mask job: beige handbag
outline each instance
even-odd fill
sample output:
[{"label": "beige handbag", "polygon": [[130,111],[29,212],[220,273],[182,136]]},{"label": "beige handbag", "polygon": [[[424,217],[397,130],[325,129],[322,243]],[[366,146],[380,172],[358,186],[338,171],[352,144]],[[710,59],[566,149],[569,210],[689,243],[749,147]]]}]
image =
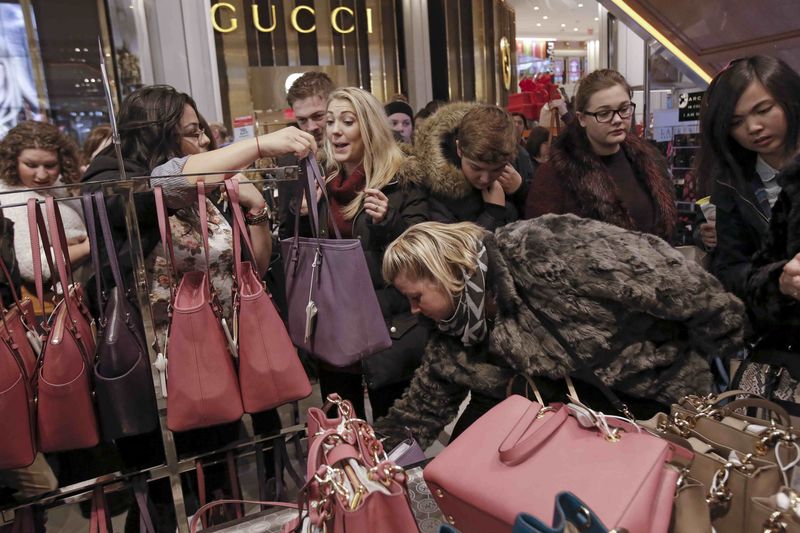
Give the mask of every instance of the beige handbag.
[{"label": "beige handbag", "polygon": [[[670,416],[661,414],[646,423],[663,436],[676,435],[686,439],[696,455],[686,476],[698,481],[703,486],[714,526],[719,531],[735,533],[753,531],[746,526],[754,521],[752,501],[768,497],[779,491],[781,486],[788,484],[788,473],[800,455],[800,449],[795,442],[796,438],[785,410],[773,403],[740,391],[732,391],[715,396],[701,397],[687,397],[672,407]],[[735,411],[746,406],[765,410],[771,417],[767,420],[741,415]],[[742,395],[747,396],[721,407],[721,401]]]},{"label": "beige handbag", "polygon": [[800,507],[800,499],[796,493],[790,489],[784,487],[779,493],[770,497],[763,497],[753,498],[750,503],[749,519],[745,531],[772,533],[800,533],[800,516],[798,516],[798,507]]}]

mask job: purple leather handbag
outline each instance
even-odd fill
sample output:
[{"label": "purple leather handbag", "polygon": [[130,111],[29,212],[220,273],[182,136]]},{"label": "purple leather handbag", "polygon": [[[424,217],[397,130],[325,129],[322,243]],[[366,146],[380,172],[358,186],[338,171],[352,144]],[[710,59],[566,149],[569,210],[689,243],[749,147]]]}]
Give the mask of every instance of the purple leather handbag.
[{"label": "purple leather handbag", "polygon": [[[135,298],[125,287],[112,237],[103,192],[83,194],[83,205],[91,249],[91,256],[96,278],[97,302],[102,308],[102,315],[99,322],[97,350],[94,366],[95,390],[103,437],[108,440],[145,433],[154,430],[158,424],[157,408],[143,323]],[[115,285],[110,291],[103,291],[100,264],[100,256],[94,211],[96,205],[105,246]]]},{"label": "purple leather handbag", "polygon": [[372,283],[360,241],[356,239],[343,239],[336,225],[331,223],[337,239],[319,238],[320,229],[317,203],[313,192],[315,184],[319,185],[327,202],[325,184],[313,155],[305,160],[305,181],[303,188],[309,207],[310,226],[314,235],[309,238],[299,236],[300,214],[296,214],[294,236],[281,242],[286,282],[286,294],[288,305],[288,329],[294,344],[323,361],[337,367],[349,366],[368,356],[391,346],[391,342]]}]

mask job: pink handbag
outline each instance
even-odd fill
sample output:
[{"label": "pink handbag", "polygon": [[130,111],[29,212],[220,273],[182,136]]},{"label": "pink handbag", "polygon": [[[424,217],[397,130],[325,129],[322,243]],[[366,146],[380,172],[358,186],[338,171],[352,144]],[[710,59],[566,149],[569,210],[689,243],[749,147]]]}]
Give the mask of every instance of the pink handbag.
[{"label": "pink handbag", "polygon": [[238,181],[226,180],[225,184],[233,216],[233,242],[235,273],[234,284],[234,336],[238,345],[239,359],[239,380],[245,413],[255,413],[274,408],[287,403],[308,397],[313,389],[284,324],[252,261],[242,261],[242,239],[250,252],[250,256],[254,257],[253,248],[239,203]]},{"label": "pink handbag", "polygon": [[691,452],[651,435],[633,424],[616,417],[599,416],[580,405],[553,405],[546,407],[515,394],[500,403],[475,422],[424,469],[424,478],[447,520],[464,533],[498,531],[510,531],[517,515],[522,512],[542,517],[551,516],[553,500],[559,492],[570,491],[587,503],[609,528],[626,528],[630,533],[664,533],[668,531],[679,472],[668,464],[675,454],[691,456]]},{"label": "pink handbag", "polygon": [[[168,336],[167,397],[167,426],[172,431],[183,431],[222,424],[239,420],[243,413],[242,401],[233,361],[220,320],[220,311],[213,294],[207,270],[188,272],[183,275],[179,287],[175,289],[173,280],[177,276],[170,231],[162,189],[154,187],[159,227],[163,244],[171,270],[170,283],[172,313]],[[207,215],[203,183],[198,181],[200,221],[207,266],[209,262]]]}]

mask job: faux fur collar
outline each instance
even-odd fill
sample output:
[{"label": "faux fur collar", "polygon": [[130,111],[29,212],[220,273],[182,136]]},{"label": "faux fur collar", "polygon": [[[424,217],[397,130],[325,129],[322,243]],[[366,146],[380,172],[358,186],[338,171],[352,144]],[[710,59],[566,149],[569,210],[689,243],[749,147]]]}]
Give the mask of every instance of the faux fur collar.
[{"label": "faux fur collar", "polygon": [[473,188],[461,172],[457,158],[453,152],[454,140],[463,117],[469,110],[479,105],[475,103],[458,103],[445,105],[429,118],[425,120],[421,127],[415,132],[415,151],[425,172],[425,184],[434,194],[450,198],[464,198],[472,192]]},{"label": "faux fur collar", "polygon": [[[614,180],[607,172],[599,157],[592,153],[577,126],[573,125],[553,145],[549,161],[558,176],[565,180],[565,186],[572,192],[583,209],[582,216],[594,218],[628,229],[635,229],[635,224],[619,198]],[[657,235],[667,239],[672,235],[676,221],[676,210],[673,186],[669,177],[664,159],[655,150],[644,141],[630,134],[621,146],[636,173],[641,179],[653,199],[656,216]]]}]

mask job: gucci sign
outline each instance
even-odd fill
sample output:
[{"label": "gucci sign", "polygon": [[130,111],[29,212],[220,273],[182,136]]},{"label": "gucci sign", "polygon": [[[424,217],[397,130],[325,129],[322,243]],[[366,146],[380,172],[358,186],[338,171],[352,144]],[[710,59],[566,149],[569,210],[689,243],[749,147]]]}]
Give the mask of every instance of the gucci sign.
[{"label": "gucci sign", "polygon": [[[229,33],[237,30],[239,25],[236,8],[233,4],[226,2],[218,2],[210,7],[212,25],[215,31],[222,33]],[[312,6],[298,5],[290,11],[290,24],[295,31],[306,34],[316,31],[317,25],[317,12]],[[340,6],[331,10],[329,18],[330,25],[335,32],[345,34],[355,31],[355,12],[350,7]],[[267,33],[274,31],[277,26],[276,6],[269,2],[262,19],[262,10],[256,2],[251,5],[253,25],[258,32]],[[304,12],[311,14],[314,21],[310,26],[301,26],[297,16]],[[372,18],[372,8],[366,8],[367,29],[368,33],[373,33]],[[228,22],[220,22],[221,15],[220,11],[229,13]]]}]

